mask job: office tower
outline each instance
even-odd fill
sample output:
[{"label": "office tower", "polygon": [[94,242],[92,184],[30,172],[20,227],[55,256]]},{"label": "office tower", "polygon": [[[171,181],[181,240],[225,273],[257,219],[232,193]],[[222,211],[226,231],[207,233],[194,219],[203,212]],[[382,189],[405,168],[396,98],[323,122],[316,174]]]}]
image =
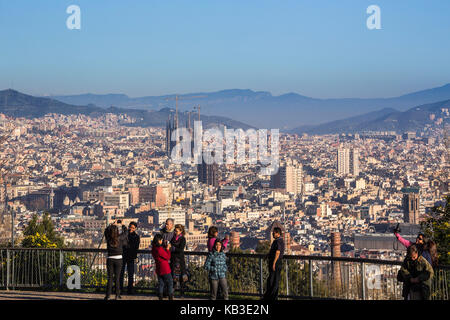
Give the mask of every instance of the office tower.
[{"label": "office tower", "polygon": [[355,148],[353,149],[351,149],[349,153],[349,160],[350,174],[354,176],[358,176],[360,172],[359,165],[359,150]]},{"label": "office tower", "polygon": [[296,160],[293,161],[289,159],[284,165],[281,165],[277,173],[277,174],[271,176],[271,187],[277,189],[283,189],[285,192],[297,194],[301,193],[303,188],[303,171],[302,164],[297,162]]},{"label": "office tower", "polygon": [[359,166],[359,150],[355,148],[347,148],[339,147],[337,155],[337,172],[338,174],[358,176],[360,171]]},{"label": "office tower", "polygon": [[350,170],[349,167],[349,149],[341,148],[341,146],[338,150],[337,157],[337,173],[340,174],[348,174]]},{"label": "office tower", "polygon": [[203,159],[201,164],[197,164],[198,174],[198,181],[207,185],[218,187],[218,166],[216,163],[208,164]]},{"label": "office tower", "polygon": [[420,201],[419,188],[402,188],[403,196],[403,201],[402,201],[404,213],[404,222],[412,224],[419,224],[419,217]]}]

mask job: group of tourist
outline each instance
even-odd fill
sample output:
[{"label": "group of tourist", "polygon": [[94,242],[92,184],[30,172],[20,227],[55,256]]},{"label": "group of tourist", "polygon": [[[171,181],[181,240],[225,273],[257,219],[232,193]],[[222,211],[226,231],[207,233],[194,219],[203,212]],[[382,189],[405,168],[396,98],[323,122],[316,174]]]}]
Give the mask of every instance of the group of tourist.
[{"label": "group of tourist", "polygon": [[[155,272],[158,278],[158,296],[161,301],[166,295],[170,301],[174,298],[174,284],[178,284],[181,298],[183,296],[186,284],[189,280],[189,275],[186,265],[184,251],[186,247],[185,230],[183,225],[174,223],[173,219],[169,218],[160,232],[153,237],[151,252],[155,262]],[[132,221],[127,229],[119,220],[106,228],[104,233],[107,245],[107,271],[108,279],[105,300],[110,300],[112,292],[113,284],[115,284],[115,298],[120,300],[123,289],[125,268],[128,274],[128,294],[132,294],[133,290],[135,263],[140,242],[140,237],[136,232],[137,224]],[[224,252],[227,248],[229,241],[229,235],[220,240],[217,227],[213,226],[209,228],[207,245],[208,251],[204,267],[207,272],[210,286],[210,299],[215,301],[220,293],[226,301],[229,297],[226,276],[228,271],[227,258]],[[281,263],[284,252],[284,243],[281,236],[282,232],[280,228],[274,228],[273,233],[274,240],[268,255],[269,265],[269,276],[267,282],[267,289],[263,299],[272,300],[277,299],[281,270]]]},{"label": "group of tourist", "polygon": [[[185,230],[183,225],[174,223],[173,219],[169,218],[159,233],[155,235],[152,243],[151,252],[155,262],[155,271],[158,278],[158,296],[161,301],[166,295],[170,301],[174,298],[174,284],[178,284],[181,298],[184,294],[186,284],[189,280],[189,274],[186,265],[184,253],[186,246]],[[426,238],[424,234],[419,233],[414,243],[401,237],[398,231],[394,231],[395,236],[407,249],[407,255],[398,273],[397,278],[403,285],[402,297],[406,300],[426,300],[430,298],[431,284],[434,272],[433,268],[437,266],[437,250],[435,242]],[[131,221],[127,229],[119,220],[107,227],[104,234],[106,239],[108,256],[107,261],[107,270],[108,280],[105,300],[110,299],[114,278],[116,299],[120,299],[123,291],[124,273],[126,268],[128,275],[128,294],[133,294],[133,289],[135,262],[140,242],[140,237],[136,232],[137,224]],[[228,271],[227,258],[224,252],[227,248],[229,241],[229,235],[220,240],[217,227],[211,226],[208,231],[208,239],[207,243],[208,253],[204,266],[207,272],[210,286],[210,299],[215,301],[220,292],[226,301],[229,297],[226,276]],[[268,256],[268,269],[269,273],[266,290],[263,299],[269,301],[277,299],[284,251],[284,244],[281,229],[276,227],[272,231],[273,240]]]}]

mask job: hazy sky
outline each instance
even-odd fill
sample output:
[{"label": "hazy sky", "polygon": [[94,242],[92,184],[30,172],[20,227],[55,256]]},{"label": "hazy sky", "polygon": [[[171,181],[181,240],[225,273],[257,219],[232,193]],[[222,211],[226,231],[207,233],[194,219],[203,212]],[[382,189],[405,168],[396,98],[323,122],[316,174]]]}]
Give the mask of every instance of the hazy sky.
[{"label": "hazy sky", "polygon": [[[443,85],[450,82],[450,0],[424,0],[369,0],[257,0],[120,0],[58,0],[20,1],[0,0],[0,89],[11,88],[31,94],[125,93],[133,97],[174,93],[204,92],[235,88],[269,91],[276,95],[291,92],[318,98],[365,97],[388,97]],[[368,5],[377,4],[381,9],[381,30],[369,30],[366,25]],[[69,30],[66,25],[68,5],[78,5],[81,10],[81,30]]]}]

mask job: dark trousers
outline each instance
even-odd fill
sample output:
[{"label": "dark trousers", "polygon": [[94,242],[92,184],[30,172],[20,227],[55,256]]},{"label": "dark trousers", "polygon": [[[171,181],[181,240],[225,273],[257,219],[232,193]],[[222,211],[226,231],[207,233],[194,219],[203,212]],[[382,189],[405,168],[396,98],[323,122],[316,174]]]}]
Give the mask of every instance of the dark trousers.
[{"label": "dark trousers", "polygon": [[275,266],[275,271],[273,271],[273,262],[269,262],[269,276],[267,280],[267,284],[266,291],[263,298],[264,300],[268,300],[272,301],[276,300],[278,296],[279,284],[281,277],[281,272],[282,264],[280,260],[278,260]]},{"label": "dark trousers", "polygon": [[107,291],[106,296],[108,297],[111,295],[112,291],[113,282],[114,280],[116,296],[120,295],[120,275],[122,267],[122,263],[123,263],[122,259],[112,259],[108,258],[107,261],[107,274],[108,278],[107,287]]},{"label": "dark trousers", "polygon": [[218,289],[221,288],[223,294],[224,300],[228,300],[228,289],[226,277],[221,279],[220,279],[212,280],[214,279],[209,279],[210,283],[210,300],[215,300],[217,299]]},{"label": "dark trousers", "polygon": [[135,260],[133,259],[125,259],[124,258],[123,263],[121,270],[120,279],[120,288],[122,293],[124,291],[123,288],[124,279],[125,269],[127,269],[128,279],[128,284],[127,289],[128,293],[131,293],[133,288],[134,282],[135,264]]},{"label": "dark trousers", "polygon": [[164,293],[165,289],[166,289],[169,296],[173,296],[173,280],[172,275],[170,272],[169,274],[161,275],[163,276],[158,275],[158,293],[159,297],[162,297]]}]

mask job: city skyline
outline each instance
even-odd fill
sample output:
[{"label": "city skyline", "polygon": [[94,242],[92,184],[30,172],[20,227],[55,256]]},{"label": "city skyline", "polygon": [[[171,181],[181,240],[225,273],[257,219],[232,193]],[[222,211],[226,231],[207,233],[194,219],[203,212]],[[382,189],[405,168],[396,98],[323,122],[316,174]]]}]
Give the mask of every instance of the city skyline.
[{"label": "city skyline", "polygon": [[[163,285],[168,287],[168,300],[174,300],[173,288],[180,291],[180,299],[202,299],[207,292],[216,300],[215,285],[220,285],[224,300],[250,298],[300,300],[415,300],[449,300],[450,254],[448,213],[450,209],[450,41],[450,1],[429,0],[326,0],[194,1],[118,0],[102,1],[76,0],[15,2],[0,0],[0,36],[2,43],[0,66],[0,282],[0,299],[19,298],[97,299],[106,285],[105,301],[111,299],[113,279],[116,299],[164,299]],[[157,297],[151,293],[158,282]]]}]

